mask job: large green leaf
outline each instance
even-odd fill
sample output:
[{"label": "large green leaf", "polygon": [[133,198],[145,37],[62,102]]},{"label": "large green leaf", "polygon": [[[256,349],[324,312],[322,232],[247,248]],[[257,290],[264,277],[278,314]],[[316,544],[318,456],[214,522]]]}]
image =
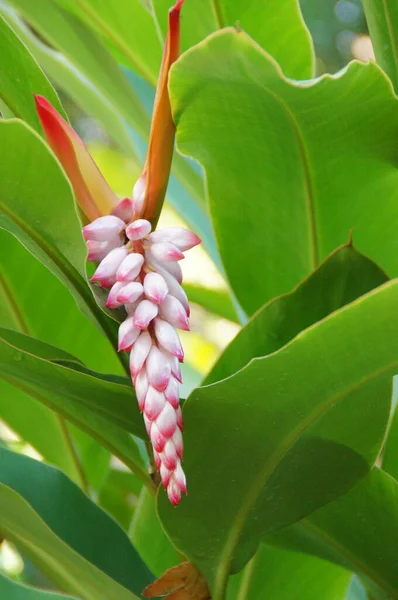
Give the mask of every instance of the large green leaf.
[{"label": "large green leaf", "polygon": [[[0,2],[0,12],[25,44],[29,50],[54,83],[79,104],[86,113],[92,115],[102,124],[110,138],[114,140],[127,155],[136,155],[136,148],[120,113],[110,100],[108,100],[89,78],[85,76],[71,60],[42,41],[10,5]],[[52,97],[43,89],[40,93],[52,101]],[[38,89],[35,84],[33,92],[38,94]],[[40,127],[39,133],[43,132]]]},{"label": "large green leaf", "polygon": [[383,469],[392,476],[398,481],[398,408],[396,405],[393,415],[391,424],[386,442],[385,448],[383,456]]},{"label": "large green leaf", "polygon": [[[354,62],[343,72],[334,77],[327,76],[306,84],[286,80],[273,60],[243,33],[228,29],[213,35],[184,55],[173,68],[171,76],[171,94],[177,128],[177,142],[181,151],[197,159],[205,168],[214,227],[224,265],[233,289],[243,308],[251,314],[268,299],[291,289],[336,247],[346,242],[352,228],[356,246],[394,276],[398,273],[395,223],[398,218],[396,151],[398,128],[398,102],[386,77],[376,65]],[[374,198],[379,198],[378,211],[374,210]]]},{"label": "large green leaf", "polygon": [[156,507],[154,495],[149,492],[146,488],[142,488],[129,530],[129,537],[142,558],[154,574],[159,577],[168,569],[180,562],[180,557],[163,530],[156,512]]},{"label": "large green leaf", "polygon": [[133,599],[151,579],[150,573],[119,526],[60,471],[24,456],[0,449],[1,470],[0,477],[0,532],[33,560],[37,559],[49,575],[61,581],[67,589],[89,600],[108,598]]},{"label": "large green leaf", "polygon": [[111,3],[106,0],[80,0],[78,4],[71,0],[57,0],[59,4],[83,18],[87,24],[93,27],[110,41],[112,45],[127,61],[128,65],[137,71],[149,82],[155,86],[161,62],[162,49],[153,18],[147,6],[139,0],[129,0],[129,2],[115,2]]},{"label": "large green leaf", "polygon": [[10,0],[9,3],[20,12],[26,19],[43,37],[50,44],[65,55],[97,87],[110,103],[114,104],[122,114],[126,116],[130,115],[142,135],[147,136],[149,129],[149,116],[124,76],[116,62],[112,57],[98,36],[80,20],[58,6],[51,0],[36,0],[32,2],[28,0]]},{"label": "large green leaf", "polygon": [[2,183],[0,194],[0,227],[6,229],[16,237],[67,286],[87,312],[99,323],[109,338],[115,343],[116,339],[116,324],[101,311],[96,303],[85,278],[85,269],[86,249],[80,230],[80,226],[76,212],[71,188],[59,164],[42,140],[23,122],[16,120],[0,122],[0,175]]},{"label": "large green leaf", "polygon": [[244,366],[253,358],[270,354],[283,346],[301,331],[374,288],[386,282],[387,277],[378,266],[355,250],[352,246],[348,245],[337,250],[310,276],[298,285],[294,291],[275,299],[260,309],[240,332],[223,353],[204,383],[211,383],[231,375]]},{"label": "large green leaf", "polygon": [[239,318],[236,309],[229,293],[227,290],[212,289],[194,284],[186,283],[184,287],[190,301],[198,304],[210,312],[223,318],[239,323]]},{"label": "large green leaf", "polygon": [[386,71],[392,82],[397,93],[398,91],[398,3],[394,0],[363,0],[363,4],[371,38],[377,61],[382,68]]},{"label": "large green leaf", "polygon": [[[2,276],[0,283],[3,310],[0,316],[0,326],[8,328],[12,328],[39,338],[70,353],[69,359],[75,360],[73,353],[95,370],[111,370],[122,372],[114,350],[98,328],[79,310],[72,296],[59,280],[19,243],[17,239],[4,230],[0,230],[0,247],[7,247],[7,252],[2,254],[1,263]],[[99,470],[106,471],[106,465],[108,452],[91,438],[65,424],[60,416],[14,387],[2,382],[2,390],[0,394],[0,412],[4,421],[26,441],[38,450],[45,460],[62,468],[72,479],[76,480],[76,460],[70,461],[79,457],[85,476],[95,489],[100,481]],[[41,303],[32,302],[32,298],[41,297]],[[74,453],[75,441],[78,447]],[[91,457],[95,452],[95,462]],[[69,464],[73,468],[64,468]]]},{"label": "large green leaf", "polygon": [[[313,75],[314,60],[312,42],[301,15],[298,0],[280,0],[276,3],[271,1],[259,3],[257,0],[194,0],[188,0],[183,7],[183,22],[181,36],[183,51],[202,41],[208,35],[221,27],[238,23],[240,27],[250,35],[277,60],[286,75],[296,79],[304,79],[309,78]],[[153,7],[164,35],[167,24],[167,13],[171,3],[170,0],[153,0]]]},{"label": "large green leaf", "polygon": [[272,600],[282,599],[287,600],[344,600],[351,577],[351,573],[345,569],[332,565],[326,561],[303,554],[272,547],[261,545],[255,556],[248,564],[242,573],[234,576],[230,580],[227,596],[227,600],[257,600],[261,598]]},{"label": "large green leaf", "polygon": [[65,595],[37,589],[23,585],[6,577],[0,573],[0,596],[7,600],[76,600],[70,596],[65,596]]},{"label": "large green leaf", "polygon": [[361,483],[345,495],[312,514],[310,517],[273,537],[273,541],[299,551],[306,552],[322,557],[359,573],[376,588],[374,594],[376,598],[380,589],[384,598],[398,599],[398,572],[396,568],[396,542],[398,538],[398,482],[383,471],[375,468]]},{"label": "large green leaf", "polygon": [[40,68],[23,44],[3,18],[0,17],[0,52],[2,59],[0,73],[0,96],[6,103],[16,116],[23,118],[41,134],[42,130],[35,107],[33,94],[41,94],[47,97],[56,108],[65,117],[63,110],[56,93]]},{"label": "large green leaf", "polygon": [[223,598],[229,572],[241,569],[255,551],[263,536],[297,521],[345,492],[365,475],[377,457],[384,437],[390,409],[391,378],[398,370],[398,321],[395,317],[395,307],[398,300],[398,280],[387,284],[352,303],[301,333],[278,352],[254,360],[235,375],[215,384],[195,390],[184,405],[186,458],[184,463],[188,479],[189,493],[175,514],[161,493],[159,497],[159,510],[162,521],[177,547],[198,566],[210,583],[214,600]]},{"label": "large green leaf", "polygon": [[[127,432],[129,431],[141,437],[145,437],[144,429],[132,388],[128,380],[97,374],[73,362],[65,361],[61,364],[49,358],[51,351],[58,352],[45,344],[27,336],[9,330],[1,329],[0,362],[0,374],[3,379],[53,409],[91,435],[118,457],[138,475],[147,485],[151,483],[136,444]],[[43,356],[41,346],[46,346],[47,354]],[[52,358],[57,359],[57,353]]]}]

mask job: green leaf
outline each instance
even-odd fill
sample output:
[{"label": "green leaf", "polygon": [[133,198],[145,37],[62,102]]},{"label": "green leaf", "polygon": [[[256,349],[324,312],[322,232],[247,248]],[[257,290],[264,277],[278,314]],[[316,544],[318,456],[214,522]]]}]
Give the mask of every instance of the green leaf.
[{"label": "green leaf", "polygon": [[105,597],[132,600],[152,578],[150,573],[119,526],[60,471],[24,456],[0,449],[1,470],[0,479],[0,531],[35,562],[36,557],[50,577],[54,576],[71,591],[88,600],[101,600]]},{"label": "green leaf", "polygon": [[378,64],[382,67],[390,78],[396,91],[398,91],[398,3],[394,0],[363,0],[363,4],[374,50]]},{"label": "green leaf", "polygon": [[59,4],[82,17],[88,25],[94,28],[111,42],[112,46],[127,59],[128,65],[143,76],[150,83],[155,86],[156,84],[162,56],[162,49],[154,21],[148,8],[139,0],[132,0],[127,3],[110,3],[106,0],[80,0],[78,6],[71,0],[58,0]]},{"label": "green leaf", "polygon": [[143,488],[141,481],[131,473],[124,470],[114,469],[110,469],[106,480],[100,491],[99,498],[100,505],[127,531],[137,504],[139,494]]},{"label": "green leaf", "polygon": [[396,541],[398,537],[398,514],[396,509],[398,501],[398,482],[383,471],[375,468],[361,483],[344,496],[314,513],[308,518],[274,537],[273,541],[299,551],[311,553],[348,568],[364,576],[367,582],[376,587],[375,596],[380,589],[384,593],[382,597],[397,598],[398,580],[398,572],[396,568]]},{"label": "green leaf", "polygon": [[37,340],[10,330],[1,329],[0,362],[0,374],[3,379],[59,413],[92,436],[117,456],[139,476],[147,485],[151,485],[151,481],[147,473],[137,446],[127,431],[141,437],[146,437],[144,429],[132,388],[127,379],[105,376],[91,371],[73,362],[66,361],[63,365],[49,359],[50,346],[45,357],[40,354],[41,342],[35,346],[35,355],[30,352]]},{"label": "green leaf", "polygon": [[115,60],[111,56],[98,36],[80,20],[58,6],[51,0],[37,0],[33,3],[29,0],[10,0],[10,4],[19,11],[26,19],[43,37],[50,44],[65,55],[80,70],[123,115],[129,115],[139,127],[140,134],[147,136],[149,129],[149,116],[136,95],[128,83]]},{"label": "green leaf", "polygon": [[69,596],[65,596],[65,595],[37,589],[21,584],[6,577],[0,573],[0,596],[8,600],[77,600]]},{"label": "green leaf", "polygon": [[[0,195],[0,227],[6,229],[16,237],[48,268],[66,285],[85,309],[101,326],[108,337],[115,343],[116,337],[116,324],[99,309],[85,278],[86,248],[81,234],[79,221],[76,212],[71,188],[59,164],[42,140],[23,122],[16,120],[0,122],[0,175],[2,183]],[[46,172],[46,177],[41,176]],[[21,171],[23,164],[23,175]]]},{"label": "green leaf", "polygon": [[396,405],[394,410],[391,423],[385,445],[382,462],[383,470],[393,477],[398,481],[398,408]]},{"label": "green leaf", "polygon": [[239,323],[239,318],[231,297],[227,290],[212,289],[193,284],[185,283],[184,288],[190,301],[201,306],[211,313],[234,322]]},{"label": "green leaf", "polygon": [[[2,275],[0,282],[1,305],[3,309],[0,319],[1,326],[36,336],[43,341],[63,349],[64,358],[76,361],[72,353],[95,370],[112,370],[122,372],[114,350],[99,329],[78,308],[72,296],[59,280],[19,243],[17,239],[4,230],[0,230],[0,246],[8,248],[1,258]],[[79,457],[86,478],[92,487],[96,488],[106,468],[109,453],[93,439],[65,424],[63,418],[17,389],[3,382],[0,397],[0,412],[4,421],[26,441],[30,443],[47,461],[61,467],[72,479],[76,481],[76,463],[70,459]],[[41,297],[40,304],[31,300],[36,297]],[[76,452],[71,455],[76,442]]]},{"label": "green leaf", "polygon": [[[18,35],[41,66],[51,79],[87,113],[96,118],[103,126],[107,133],[120,147],[129,156],[136,156],[136,148],[120,113],[116,108],[102,93],[89,78],[85,76],[71,60],[53,48],[43,42],[10,5],[0,3],[0,12]],[[51,101],[51,97],[43,91],[39,92]],[[38,132],[42,133],[41,127]]]},{"label": "green leaf", "polygon": [[219,360],[205,380],[205,383],[212,383],[231,375],[247,364],[253,358],[267,355],[278,350],[302,331],[355,299],[387,281],[387,277],[378,266],[355,250],[352,246],[348,245],[337,250],[308,277],[291,292],[275,299],[260,309],[240,332],[223,353]]},{"label": "green leaf", "polygon": [[134,546],[139,553],[141,557],[155,575],[159,577],[168,569],[180,562],[180,558],[176,550],[163,530],[156,512],[155,497],[146,488],[142,488],[129,530],[129,536]]},{"label": "green leaf", "polygon": [[[229,29],[215,34],[182,56],[172,70],[170,87],[179,149],[198,160],[205,167],[212,217],[222,259],[233,290],[245,311],[251,314],[270,298],[288,291],[308,274],[336,247],[346,242],[352,229],[356,246],[394,277],[398,272],[395,223],[398,219],[397,185],[398,175],[395,163],[398,122],[397,100],[386,77],[376,65],[354,62],[336,77],[326,76],[310,83],[297,83],[285,79],[274,61],[243,33]],[[374,211],[374,197],[380,198],[379,210]]]},{"label": "green leaf", "polygon": [[390,409],[391,378],[398,370],[398,321],[394,317],[398,294],[398,280],[384,285],[302,332],[278,352],[252,361],[238,373],[220,382],[195,390],[184,405],[186,459],[184,464],[189,484],[189,494],[179,506],[178,515],[171,508],[162,492],[159,496],[159,513],[166,530],[177,547],[193,561],[210,583],[213,600],[222,600],[229,572],[241,569],[254,553],[261,540],[267,535],[297,521],[345,492],[365,476],[377,457],[384,437]]},{"label": "green leaf", "polygon": [[[304,23],[297,0],[279,0],[278,3],[266,2],[260,3],[256,0],[195,0],[191,0],[183,6],[183,23],[181,31],[181,45],[183,51],[200,42],[207,36],[222,27],[237,24],[277,60],[286,75],[296,79],[307,79],[313,75],[314,59],[312,41]],[[154,0],[153,7],[164,36],[167,24],[167,13],[170,6],[170,0]]]},{"label": "green leaf", "polygon": [[0,52],[2,59],[0,74],[0,96],[13,112],[15,116],[20,117],[26,121],[38,132],[42,135],[42,131],[35,107],[33,94],[41,94],[47,97],[48,99],[62,115],[66,117],[56,93],[44,74],[27,49],[2,17],[0,17]]},{"label": "green leaf", "polygon": [[351,577],[351,573],[345,569],[332,565],[326,561],[303,554],[277,548],[272,548],[266,545],[261,545],[255,556],[248,564],[242,573],[231,578],[229,583],[227,600],[257,600],[261,598],[292,600],[344,600]]}]

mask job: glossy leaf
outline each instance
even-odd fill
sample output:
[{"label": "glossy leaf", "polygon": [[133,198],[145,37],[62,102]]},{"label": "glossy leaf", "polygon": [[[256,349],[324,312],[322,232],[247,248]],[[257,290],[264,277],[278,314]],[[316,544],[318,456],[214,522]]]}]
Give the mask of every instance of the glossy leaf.
[{"label": "glossy leaf", "polygon": [[[95,373],[73,362],[65,361],[61,364],[49,359],[49,354],[52,348],[24,335],[2,329],[1,336],[0,375],[8,382],[59,413],[91,435],[118,457],[128,466],[145,482],[150,486],[150,480],[135,443],[127,431],[145,438],[144,429],[132,388],[127,380]],[[40,349],[43,345],[47,347],[47,355],[43,356]],[[36,354],[32,354],[32,348],[36,349]]]},{"label": "glossy leaf", "polygon": [[[17,120],[0,122],[0,173],[2,184],[0,199],[0,227],[6,229],[16,237],[68,287],[78,301],[95,320],[100,323],[104,331],[112,341],[116,341],[116,324],[99,309],[85,279],[86,248],[81,233],[81,227],[76,212],[71,189],[59,165],[48,148],[40,138],[22,122]],[[53,197],[56,189],[56,203]],[[46,177],[41,176],[45,171]],[[23,164],[23,178],[21,170]]]},{"label": "glossy leaf", "polygon": [[163,530],[157,515],[154,495],[149,492],[146,488],[142,488],[129,530],[129,536],[134,546],[137,550],[144,561],[155,575],[159,578],[166,570],[179,563],[181,558]]},{"label": "glossy leaf", "polygon": [[159,497],[159,510],[162,521],[178,549],[188,556],[205,576],[212,590],[214,600],[222,599],[229,572],[241,569],[254,553],[260,541],[268,534],[295,522],[342,494],[364,477],[376,459],[383,441],[390,408],[391,378],[398,370],[398,322],[393,315],[398,297],[398,282],[391,282],[366,295],[304,331],[279,351],[253,361],[236,374],[215,384],[195,390],[184,405],[186,458],[185,463],[190,492],[175,514],[161,493]]},{"label": "glossy leaf", "polygon": [[228,589],[227,600],[258,600],[260,593],[262,598],[290,600],[320,600],[344,600],[351,577],[351,573],[326,561],[303,554],[272,547],[262,544],[255,556],[248,564],[242,573],[231,577]]},{"label": "glossy leaf", "polygon": [[[273,60],[243,33],[229,29],[215,34],[183,56],[172,71],[170,88],[177,129],[177,144],[181,151],[197,159],[205,167],[212,216],[222,259],[233,290],[245,311],[251,314],[270,298],[289,290],[308,274],[336,247],[346,242],[352,229],[356,246],[394,277],[398,272],[395,223],[398,218],[397,188],[398,174],[395,164],[398,121],[397,100],[386,77],[376,65],[354,62],[344,71],[333,77],[328,76],[303,84],[286,80]],[[374,197],[380,198],[379,210],[374,210]]]},{"label": "glossy leaf", "polygon": [[396,405],[393,414],[391,424],[386,442],[384,451],[382,464],[384,470],[398,481],[398,408]]},{"label": "glossy leaf", "polygon": [[8,578],[0,573],[0,593],[2,597],[11,600],[76,600],[76,599],[66,595],[37,589],[24,585]]},{"label": "glossy leaf", "polygon": [[274,537],[274,541],[299,551],[314,554],[353,570],[364,577],[369,584],[375,586],[375,598],[381,593],[383,597],[392,598],[397,597],[398,581],[398,573],[396,568],[395,551],[398,534],[398,516],[396,508],[398,500],[398,482],[383,471],[375,468],[361,483],[344,496],[314,513],[310,517]]},{"label": "glossy leaf", "polygon": [[29,0],[10,0],[10,4],[22,14],[25,18],[43,37],[51,45],[66,56],[97,87],[110,103],[115,105],[125,117],[130,115],[142,135],[147,136],[149,128],[149,116],[129,85],[116,62],[111,56],[98,36],[88,27],[78,19],[58,6],[51,0],[37,0],[33,3]]},{"label": "glossy leaf", "polygon": [[21,41],[3,18],[0,17],[0,52],[2,59],[2,67],[0,73],[0,96],[7,104],[16,116],[22,118],[38,132],[41,133],[41,129],[34,105],[33,94],[37,93],[45,95],[63,115],[65,115],[56,93],[40,68]]},{"label": "glossy leaf", "polygon": [[[89,26],[94,28],[111,43],[111,47],[115,48],[124,58],[128,65],[139,73],[155,87],[161,60],[161,46],[154,21],[149,9],[139,0],[111,3],[106,0],[81,0],[78,5],[71,0],[58,0],[59,4],[81,17]],[[168,8],[172,5],[170,1]]]},{"label": "glossy leaf", "polygon": [[[264,2],[259,4],[256,0],[207,0],[190,0],[184,8],[184,24],[182,30],[182,49],[185,50],[200,42],[207,36],[220,28],[237,24],[277,60],[286,75],[296,79],[306,79],[312,76],[314,64],[312,41],[304,23],[297,0],[279,0],[278,3]],[[166,31],[166,15],[170,4],[169,0],[154,0],[153,5],[162,31]],[[279,35],[274,35],[277,30]]]},{"label": "glossy leaf", "polygon": [[387,281],[387,277],[378,266],[355,250],[352,246],[348,245],[336,251],[310,276],[298,285],[294,291],[275,299],[260,309],[240,332],[223,353],[204,383],[211,383],[231,375],[247,364],[253,358],[267,355],[279,349],[306,328],[326,317],[334,311]]},{"label": "glossy leaf", "polygon": [[[124,152],[130,156],[136,156],[136,148],[119,111],[115,107],[88,78],[70,60],[48,45],[35,35],[25,22],[11,6],[0,3],[0,12],[25,44],[31,53],[45,71],[57,85],[75,101],[87,113],[91,115],[101,123],[109,136],[117,143]],[[39,89],[35,87],[34,92],[42,95],[49,99],[53,105],[57,107],[48,93],[43,89]],[[38,133],[42,133],[41,126]],[[35,118],[37,114],[35,110]]]},{"label": "glossy leaf", "polygon": [[186,283],[184,287],[190,301],[201,306],[211,313],[234,322],[239,323],[239,318],[231,297],[227,290],[212,289],[193,284]]},{"label": "glossy leaf", "polygon": [[390,78],[396,91],[398,91],[398,3],[394,0],[364,0],[363,4],[374,50],[378,64],[382,67]]},{"label": "glossy leaf", "polygon": [[153,578],[121,529],[111,518],[92,502],[60,471],[26,457],[0,449],[1,464],[0,485],[0,527],[5,536],[12,541],[34,561],[36,557],[51,578],[52,574],[69,590],[85,599],[103,600],[104,596],[133,600]]}]

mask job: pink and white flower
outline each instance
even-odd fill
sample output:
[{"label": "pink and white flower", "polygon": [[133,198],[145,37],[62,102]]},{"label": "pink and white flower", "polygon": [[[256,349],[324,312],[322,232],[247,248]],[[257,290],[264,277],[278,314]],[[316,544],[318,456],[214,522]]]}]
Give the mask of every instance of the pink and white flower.
[{"label": "pink and white flower", "polygon": [[[132,202],[127,202],[125,198],[115,208],[112,215],[98,218],[84,228],[83,233],[89,247],[89,258],[102,257],[92,279],[103,287],[110,288],[107,301],[108,308],[125,307],[127,315],[119,329],[119,351],[130,352],[130,371],[139,406],[144,415],[145,424],[154,449],[154,458],[159,470],[162,482],[172,503],[176,505],[186,491],[186,482],[181,463],[183,453],[182,430],[182,415],[179,403],[179,385],[181,378],[179,363],[183,361],[184,352],[176,329],[189,330],[189,309],[187,297],[181,286],[182,274],[177,261],[184,258],[183,252],[200,243],[200,239],[193,233],[183,228],[175,227],[153,232],[149,221],[140,217],[145,190],[140,183],[135,185]],[[93,242],[103,245],[95,255],[92,247]]]}]

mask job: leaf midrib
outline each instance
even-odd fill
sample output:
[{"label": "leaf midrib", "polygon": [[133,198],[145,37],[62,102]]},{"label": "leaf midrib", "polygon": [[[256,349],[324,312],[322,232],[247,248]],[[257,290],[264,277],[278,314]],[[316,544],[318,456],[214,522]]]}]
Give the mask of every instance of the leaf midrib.
[{"label": "leaf midrib", "polygon": [[395,361],[377,370],[363,378],[355,384],[341,392],[333,396],[314,413],[313,413],[291,432],[287,435],[279,446],[270,457],[265,467],[258,478],[258,483],[255,482],[242,504],[241,509],[235,519],[235,524],[231,527],[229,535],[224,546],[224,550],[221,554],[219,560],[220,567],[215,578],[214,593],[214,600],[223,600],[229,571],[229,565],[233,555],[233,552],[238,542],[245,525],[247,516],[257,500],[262,490],[266,485],[285,456],[292,448],[301,436],[322,416],[332,407],[340,402],[349,394],[357,390],[364,385],[393,370],[398,368],[398,357]]}]

